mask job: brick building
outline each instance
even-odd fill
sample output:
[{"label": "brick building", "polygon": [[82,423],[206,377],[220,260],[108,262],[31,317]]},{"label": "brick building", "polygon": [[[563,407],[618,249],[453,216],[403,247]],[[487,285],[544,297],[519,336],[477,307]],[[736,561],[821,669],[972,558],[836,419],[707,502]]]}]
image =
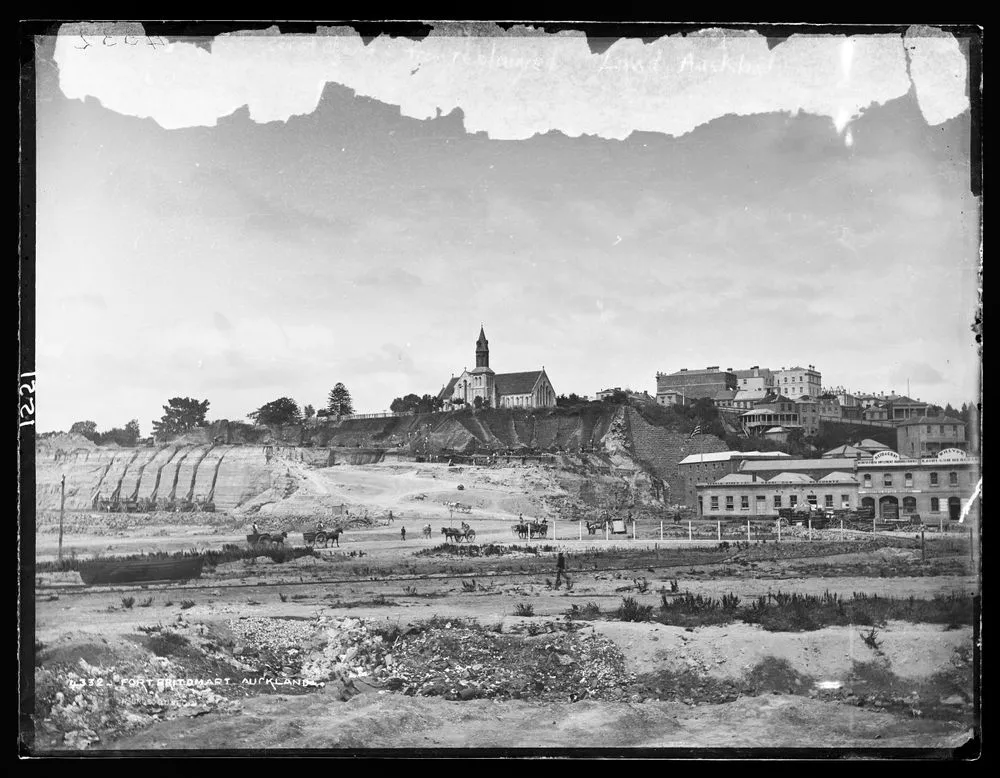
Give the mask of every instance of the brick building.
[{"label": "brick building", "polygon": [[922,416],[900,422],[896,429],[897,441],[897,451],[904,456],[915,457],[935,456],[941,450],[950,448],[968,450],[965,423],[959,419],[943,416]]},{"label": "brick building", "polygon": [[728,475],[712,483],[698,485],[698,515],[707,518],[776,518],[782,508],[803,509],[810,505],[820,509],[854,509],[857,504],[858,484],[854,474],[849,471],[830,471],[817,480],[805,473],[784,471],[767,478],[751,473],[737,473]]},{"label": "brick building", "polygon": [[812,364],[804,368],[797,366],[790,368],[782,368],[774,372],[774,390],[788,397],[795,398],[805,395],[815,397],[822,393],[822,382],[820,373]]},{"label": "brick building", "polygon": [[[856,471],[858,482],[859,506],[874,508],[882,519],[919,515],[924,523],[937,524],[947,522],[958,522],[973,496],[980,476],[980,464],[978,459],[959,449],[945,449],[932,456],[917,458],[904,457],[893,451],[880,452],[867,460],[858,460]],[[978,522],[978,514],[972,518]]]},{"label": "brick building", "polygon": [[683,485],[683,504],[693,507],[696,503],[697,483],[713,482],[726,475],[738,472],[741,465],[747,460],[762,461],[784,461],[792,458],[784,452],[734,451],[717,452],[688,455],[677,464],[678,472]]},{"label": "brick building", "polygon": [[735,390],[737,386],[736,376],[731,370],[721,371],[718,366],[711,366],[701,370],[689,370],[685,368],[670,374],[656,373],[657,387],[657,399],[670,392],[678,392],[687,400],[714,397],[718,392],[726,390]]}]

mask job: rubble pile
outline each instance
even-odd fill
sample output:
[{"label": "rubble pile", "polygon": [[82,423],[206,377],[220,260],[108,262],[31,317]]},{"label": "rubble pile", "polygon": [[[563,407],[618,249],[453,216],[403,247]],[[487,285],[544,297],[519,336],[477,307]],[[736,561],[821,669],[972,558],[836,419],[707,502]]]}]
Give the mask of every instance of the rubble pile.
[{"label": "rubble pile", "polygon": [[183,716],[195,716],[232,707],[233,701],[218,693],[224,679],[189,678],[186,670],[168,658],[154,656],[139,660],[123,656],[112,667],[88,664],[82,657],[70,668],[36,668],[36,737],[39,743],[54,747],[85,749],[111,737],[121,736],[142,729],[159,720],[168,720]]},{"label": "rubble pile", "polygon": [[609,700],[622,699],[627,695],[625,689],[635,678],[625,671],[624,657],[612,642],[591,634],[583,635],[578,632],[545,633],[537,637],[512,635],[447,623],[443,627],[403,636],[397,639],[385,657],[383,666],[376,668],[375,678],[388,688],[409,695],[440,696],[446,699],[466,700],[480,698],[519,699],[526,698],[550,701],[574,701],[585,698]]},{"label": "rubble pile", "polygon": [[247,617],[229,621],[228,626],[234,638],[233,655],[264,676],[290,678],[299,676],[302,669],[305,653],[318,645],[316,622],[291,619],[280,619],[256,617]]}]

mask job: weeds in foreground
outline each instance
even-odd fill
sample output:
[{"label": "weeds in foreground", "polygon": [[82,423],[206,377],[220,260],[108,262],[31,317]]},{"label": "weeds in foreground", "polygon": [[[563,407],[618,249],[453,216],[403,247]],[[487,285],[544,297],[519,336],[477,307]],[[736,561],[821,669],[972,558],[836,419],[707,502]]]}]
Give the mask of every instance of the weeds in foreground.
[{"label": "weeds in foreground", "polygon": [[121,604],[123,608],[127,609],[131,609],[135,602],[135,598],[132,596],[126,596],[121,598]]},{"label": "weeds in foreground", "polygon": [[867,632],[861,632],[859,634],[866,646],[877,652],[880,651],[883,641],[878,640],[878,633],[875,627],[873,627]]},{"label": "weeds in foreground", "polygon": [[477,590],[476,581],[473,579],[465,582],[463,579],[462,583],[463,591],[468,592],[473,592]]},{"label": "weeds in foreground", "polygon": [[288,595],[279,592],[279,597],[282,603],[284,603],[288,601]]},{"label": "weeds in foreground", "polygon": [[601,615],[600,607],[595,602],[591,601],[582,607],[574,603],[567,614],[567,618],[572,619],[591,620],[598,619]]},{"label": "weeds in foreground", "polygon": [[534,609],[532,604],[528,603],[517,603],[515,607],[515,615],[520,616],[534,616]]},{"label": "weeds in foreground", "polygon": [[646,622],[651,620],[652,617],[653,605],[641,605],[634,597],[624,597],[621,605],[615,613],[617,619],[622,621],[637,622]]},{"label": "weeds in foreground", "polygon": [[193,600],[182,600],[180,604],[180,609],[185,610],[194,607],[195,603]]},{"label": "weeds in foreground", "polygon": [[151,607],[153,600],[153,596],[148,596],[138,603],[140,607]]}]

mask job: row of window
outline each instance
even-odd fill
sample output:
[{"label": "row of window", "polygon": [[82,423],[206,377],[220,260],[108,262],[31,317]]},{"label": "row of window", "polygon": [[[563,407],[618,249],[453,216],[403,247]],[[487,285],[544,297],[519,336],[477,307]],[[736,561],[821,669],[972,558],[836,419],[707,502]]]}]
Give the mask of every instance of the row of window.
[{"label": "row of window", "polygon": [[[894,479],[892,473],[885,473],[883,476],[883,486],[892,488]],[[949,472],[948,477],[950,486],[957,486],[959,482],[958,472]],[[904,487],[913,487],[913,473],[904,473]],[[936,471],[929,473],[931,487],[939,485],[939,475]],[[863,486],[866,488],[872,488],[872,475],[867,473],[863,475]]]},{"label": "row of window", "polygon": [[[749,502],[750,498],[746,495],[740,495],[740,510],[748,510],[750,506]],[[824,508],[834,508],[834,495],[828,493],[824,498]],[[773,495],[773,508],[783,508],[783,495]],[[735,496],[726,496],[726,510],[735,510]],[[719,510],[719,497],[713,494],[710,498],[710,506],[712,510]],[[851,497],[847,494],[840,494],[840,507],[849,505]],[[789,507],[794,508],[798,506],[798,495],[789,495]],[[807,497],[807,503],[814,506],[818,504],[818,496],[810,493]],[[763,503],[767,498],[763,495],[756,495],[757,503]]]},{"label": "row of window", "polygon": [[[903,497],[902,508],[904,513],[915,513],[917,505],[915,497]],[[941,498],[933,497],[930,501],[930,512],[935,513],[941,512]],[[742,512],[750,509],[750,497],[746,495],[740,495],[740,508]],[[725,496],[725,511],[735,511],[735,496]],[[709,498],[711,511],[718,511],[720,506],[719,496],[714,495]],[[824,496],[824,508],[834,508],[834,495],[828,494]],[[773,508],[778,509],[783,507],[781,495],[773,495]],[[840,507],[847,507],[850,503],[850,496],[846,494],[840,494]],[[798,504],[798,495],[789,495],[788,507],[796,508]],[[807,501],[808,505],[818,505],[817,495],[807,495]],[[758,506],[762,508],[762,504],[766,499],[764,495],[757,495]],[[954,501],[958,498],[950,498]]]}]

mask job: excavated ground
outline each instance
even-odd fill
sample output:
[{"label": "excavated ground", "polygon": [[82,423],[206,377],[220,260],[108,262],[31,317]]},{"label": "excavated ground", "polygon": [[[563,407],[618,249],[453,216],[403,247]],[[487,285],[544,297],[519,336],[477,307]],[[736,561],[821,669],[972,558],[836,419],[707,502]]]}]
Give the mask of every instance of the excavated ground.
[{"label": "excavated ground", "polygon": [[[39,571],[36,599],[36,750],[92,750],[256,748],[543,748],[894,747],[953,750],[968,742],[974,726],[971,618],[948,623],[891,619],[877,625],[843,624],[778,632],[738,620],[689,626],[618,620],[614,613],[628,596],[654,612],[673,597],[737,595],[744,602],[779,591],[850,598],[853,593],[917,599],[974,594],[979,586],[967,553],[947,538],[934,538],[923,555],[908,539],[841,538],[836,531],[741,547],[680,539],[658,542],[654,528],[639,539],[584,534],[557,509],[566,492],[555,472],[536,466],[497,469],[398,464],[289,468],[296,490],[243,514],[191,515],[193,524],[178,524],[174,515],[100,517],[83,512],[64,539],[64,557],[242,546],[250,520],[267,530],[289,530],[288,545],[302,546],[301,531],[344,501],[360,520],[331,548],[281,564],[261,555],[208,567],[199,581],[141,587],[82,587],[77,572]],[[549,517],[556,537],[518,541],[510,529],[519,514]],[[440,529],[465,520],[476,530],[476,543],[444,546]],[[554,589],[555,553],[568,553],[572,587]],[[55,559],[58,536],[44,531],[37,536],[39,563]],[[467,515],[448,508],[455,501],[473,506]]]}]

